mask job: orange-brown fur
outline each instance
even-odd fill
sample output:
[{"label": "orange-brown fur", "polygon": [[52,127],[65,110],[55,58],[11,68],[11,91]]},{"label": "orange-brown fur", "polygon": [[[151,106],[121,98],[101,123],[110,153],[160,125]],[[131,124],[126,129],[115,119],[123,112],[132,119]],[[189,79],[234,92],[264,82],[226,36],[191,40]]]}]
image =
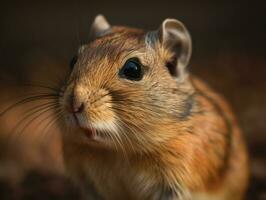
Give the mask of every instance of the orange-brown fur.
[{"label": "orange-brown fur", "polygon": [[[146,46],[144,39],[145,33],[141,30],[122,27],[113,27],[111,33],[94,40],[83,48],[76,65],[69,79],[62,101],[63,107],[68,104],[68,96],[73,93],[78,101],[87,102],[83,116],[84,124],[102,121],[112,121],[121,125],[118,131],[118,138],[107,144],[90,143],[84,135],[83,131],[77,127],[68,127],[62,124],[64,132],[63,143],[64,155],[67,171],[77,182],[84,186],[89,183],[104,199],[242,199],[247,185],[248,174],[247,153],[237,123],[230,109],[224,100],[200,80],[191,75],[187,76],[184,81],[179,82],[169,74],[165,64],[172,56],[172,52],[157,42],[152,46]],[[133,83],[117,77],[117,71],[129,57],[138,57],[147,68],[147,72],[142,81]],[[169,190],[176,194],[160,197],[162,190],[166,195]]]}]

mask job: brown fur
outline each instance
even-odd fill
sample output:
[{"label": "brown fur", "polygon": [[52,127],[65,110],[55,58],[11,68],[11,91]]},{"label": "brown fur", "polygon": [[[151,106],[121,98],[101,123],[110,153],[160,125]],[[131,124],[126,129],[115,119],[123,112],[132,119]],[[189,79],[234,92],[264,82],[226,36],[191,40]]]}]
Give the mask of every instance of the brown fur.
[{"label": "brown fur", "polygon": [[[236,121],[230,109],[222,98],[216,94],[205,84],[190,74],[181,83],[172,77],[166,67],[166,63],[173,57],[172,52],[164,47],[158,42],[151,46],[145,44],[145,32],[141,30],[122,27],[113,27],[111,33],[92,41],[81,49],[78,61],[69,79],[62,101],[62,110],[69,104],[69,96],[75,95],[75,103],[85,102],[85,109],[81,116],[82,120],[82,126],[109,121],[117,125],[115,133],[107,130],[100,134],[106,138],[107,142],[102,143],[92,142],[84,136],[84,131],[77,127],[61,124],[64,131],[63,144],[65,161],[67,170],[74,179],[85,187],[89,182],[104,199],[241,199],[245,191],[247,184],[248,175],[246,150]],[[144,78],[136,83],[118,77],[118,71],[123,65],[127,59],[133,57],[138,57],[144,66],[145,70]]]}]

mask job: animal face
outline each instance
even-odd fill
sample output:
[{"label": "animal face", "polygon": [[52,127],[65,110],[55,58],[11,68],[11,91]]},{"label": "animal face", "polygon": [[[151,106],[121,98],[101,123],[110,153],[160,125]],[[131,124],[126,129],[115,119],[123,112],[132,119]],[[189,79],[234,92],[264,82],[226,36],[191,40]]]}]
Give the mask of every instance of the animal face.
[{"label": "animal face", "polygon": [[[76,59],[72,63],[73,69],[66,86],[62,100],[62,108],[65,112],[66,122],[71,127],[77,127],[76,132],[83,132],[89,137],[87,142],[101,145],[107,147],[112,147],[130,148],[135,151],[146,148],[148,149],[161,142],[170,138],[170,134],[165,133],[164,127],[176,121],[182,114],[185,101],[187,97],[182,90],[182,84],[177,84],[178,74],[176,67],[178,58],[171,48],[166,47],[153,32],[146,33],[141,30],[123,27],[110,27],[107,25],[108,30],[101,31],[100,37],[96,37],[89,43],[81,47]],[[73,131],[69,134],[78,134]]]}]

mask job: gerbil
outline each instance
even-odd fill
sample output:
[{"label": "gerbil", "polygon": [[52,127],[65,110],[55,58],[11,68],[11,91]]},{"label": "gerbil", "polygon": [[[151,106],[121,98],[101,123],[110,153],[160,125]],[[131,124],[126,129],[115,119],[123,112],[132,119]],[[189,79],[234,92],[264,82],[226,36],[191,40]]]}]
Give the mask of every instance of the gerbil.
[{"label": "gerbil", "polygon": [[93,187],[100,198],[113,200],[124,199],[135,199],[170,200],[174,199],[235,200],[243,198],[248,183],[248,162],[246,148],[242,138],[241,132],[231,111],[225,101],[205,84],[190,74],[186,68],[190,59],[192,47],[190,35],[182,23],[174,19],[165,19],[158,30],[147,32],[139,29],[116,26],[111,26],[102,15],[98,15],[95,19],[91,29],[90,42],[79,49],[76,60],[72,62],[73,69],[64,89],[63,94],[60,100],[65,119],[61,124],[63,135],[63,149],[66,169],[70,176],[86,190],[86,187]]}]

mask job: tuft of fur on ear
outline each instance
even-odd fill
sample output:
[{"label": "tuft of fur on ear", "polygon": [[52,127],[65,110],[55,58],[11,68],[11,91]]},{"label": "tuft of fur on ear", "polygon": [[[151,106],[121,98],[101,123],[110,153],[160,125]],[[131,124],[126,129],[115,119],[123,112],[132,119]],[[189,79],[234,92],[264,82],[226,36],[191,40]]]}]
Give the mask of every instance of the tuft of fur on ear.
[{"label": "tuft of fur on ear", "polygon": [[104,16],[100,14],[96,16],[92,24],[91,29],[90,35],[90,39],[93,39],[101,37],[107,34],[111,31],[111,26]]},{"label": "tuft of fur on ear", "polygon": [[170,72],[172,76],[182,79],[185,77],[186,73],[186,67],[188,64],[191,56],[192,48],[192,43],[190,35],[188,31],[184,25],[179,21],[175,19],[165,19],[159,29],[156,31],[150,32],[146,35],[149,39],[149,43],[154,43],[156,37],[156,39],[157,43],[159,39],[159,41],[163,46],[173,52],[173,57],[171,60],[167,61],[166,65]]}]

